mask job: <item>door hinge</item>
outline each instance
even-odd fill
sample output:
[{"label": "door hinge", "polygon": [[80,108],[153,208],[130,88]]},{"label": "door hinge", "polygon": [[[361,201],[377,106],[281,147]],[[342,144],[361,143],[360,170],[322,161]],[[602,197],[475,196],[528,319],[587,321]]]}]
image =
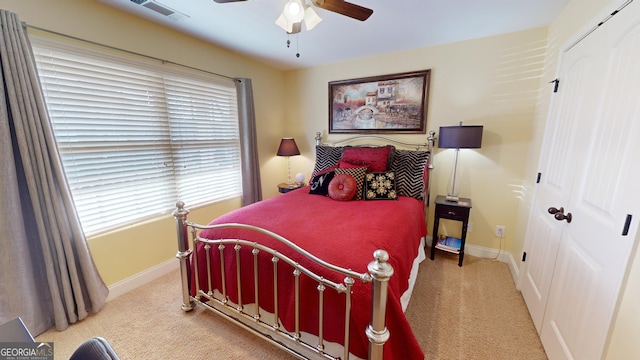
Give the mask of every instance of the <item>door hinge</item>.
[{"label": "door hinge", "polygon": [[628,234],[632,218],[632,214],[628,214],[626,218],[622,233],[622,236],[627,236]]},{"label": "door hinge", "polygon": [[527,253],[525,252],[524,251],[522,257],[521,261],[524,262],[526,261],[526,257]]},{"label": "door hinge", "polygon": [[536,183],[540,183],[541,178],[541,174],[539,171],[537,174]]},{"label": "door hinge", "polygon": [[559,85],[560,80],[556,78],[556,79],[553,80],[548,83],[554,83],[554,88],[553,92],[556,93],[557,93]]}]

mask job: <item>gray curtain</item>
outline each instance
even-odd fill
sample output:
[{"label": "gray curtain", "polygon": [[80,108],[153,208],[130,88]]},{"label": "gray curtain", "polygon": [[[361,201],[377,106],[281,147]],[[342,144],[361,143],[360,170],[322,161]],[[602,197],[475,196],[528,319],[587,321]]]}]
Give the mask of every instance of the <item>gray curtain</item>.
[{"label": "gray curtain", "polygon": [[98,273],[90,253],[73,204],[46,109],[30,45],[25,31],[16,14],[0,10],[0,114],[0,176],[2,185],[0,199],[0,323],[21,316],[34,336],[54,326],[60,330],[102,308],[109,291]]},{"label": "gray curtain", "polygon": [[235,79],[237,94],[240,128],[241,156],[243,189],[242,206],[248,205],[258,201],[262,200],[260,172],[259,160],[258,156],[255,114],[251,79],[241,78]]}]

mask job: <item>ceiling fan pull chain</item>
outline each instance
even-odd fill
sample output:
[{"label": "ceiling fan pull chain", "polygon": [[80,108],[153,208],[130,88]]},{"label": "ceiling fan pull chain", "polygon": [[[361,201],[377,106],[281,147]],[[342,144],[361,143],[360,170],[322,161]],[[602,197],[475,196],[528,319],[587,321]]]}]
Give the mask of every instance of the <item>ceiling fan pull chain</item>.
[{"label": "ceiling fan pull chain", "polygon": [[[300,58],[299,47],[299,36],[300,35],[296,34],[296,57]],[[287,39],[286,44],[287,48],[290,48],[291,46],[290,34],[288,32],[287,34]]]}]

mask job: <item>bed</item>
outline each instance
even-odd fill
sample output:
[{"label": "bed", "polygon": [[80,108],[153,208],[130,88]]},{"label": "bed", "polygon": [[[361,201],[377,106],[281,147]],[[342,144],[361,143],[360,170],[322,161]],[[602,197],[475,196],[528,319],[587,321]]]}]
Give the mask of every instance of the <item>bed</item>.
[{"label": "bed", "polygon": [[426,206],[428,202],[428,163],[433,137],[433,132],[425,143],[409,144],[384,137],[370,136],[389,144],[360,146],[340,145],[346,142],[361,141],[356,137],[332,144],[324,143],[319,133],[316,137],[316,161],[309,185],[235,210],[203,225],[187,221],[188,209],[179,201],[174,216],[177,222],[178,246],[182,282],[183,310],[187,312],[200,305],[266,339],[298,358],[329,359],[423,359],[424,355],[404,315],[417,273],[417,266],[424,257],[424,241],[426,234]]}]

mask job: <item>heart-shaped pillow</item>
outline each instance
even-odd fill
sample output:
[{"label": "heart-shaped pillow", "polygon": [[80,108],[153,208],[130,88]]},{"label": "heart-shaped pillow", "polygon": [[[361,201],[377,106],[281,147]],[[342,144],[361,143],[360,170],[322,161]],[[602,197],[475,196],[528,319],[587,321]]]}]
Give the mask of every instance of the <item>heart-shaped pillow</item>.
[{"label": "heart-shaped pillow", "polygon": [[343,201],[347,201],[351,200],[355,196],[357,188],[357,183],[354,177],[348,174],[336,174],[330,182],[328,188],[328,196],[334,200]]}]

